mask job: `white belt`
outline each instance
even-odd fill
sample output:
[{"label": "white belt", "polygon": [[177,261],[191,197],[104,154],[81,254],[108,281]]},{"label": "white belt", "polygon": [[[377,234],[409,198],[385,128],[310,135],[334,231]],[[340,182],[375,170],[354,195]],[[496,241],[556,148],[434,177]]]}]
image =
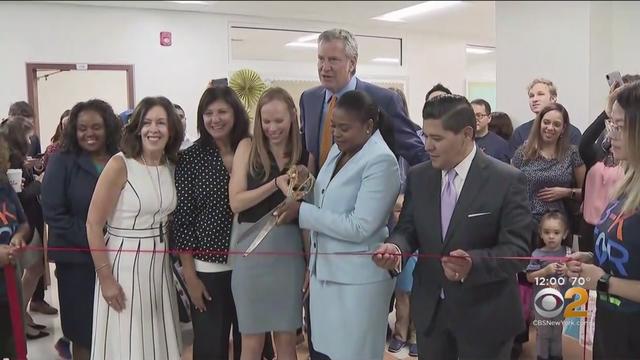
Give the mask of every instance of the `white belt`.
[{"label": "white belt", "polygon": [[166,226],[161,226],[153,228],[139,229],[126,229],[107,226],[107,233],[113,236],[121,237],[134,238],[152,238],[162,236],[161,241],[163,241],[166,234]]}]

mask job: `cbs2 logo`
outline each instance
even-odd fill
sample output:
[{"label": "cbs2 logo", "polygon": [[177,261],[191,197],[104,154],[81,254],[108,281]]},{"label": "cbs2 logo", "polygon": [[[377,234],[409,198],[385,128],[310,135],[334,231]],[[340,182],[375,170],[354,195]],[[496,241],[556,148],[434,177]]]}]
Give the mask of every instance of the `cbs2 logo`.
[{"label": "cbs2 logo", "polygon": [[[558,290],[551,288],[545,288],[539,291],[534,298],[534,306],[537,313],[546,318],[554,318],[564,311],[564,318],[579,317],[587,317],[587,310],[582,311],[575,310],[579,307],[586,304],[589,298],[589,294],[586,289],[577,287],[572,287],[565,292],[564,297]],[[564,306],[565,300],[574,300],[567,304],[566,309]],[[573,299],[577,294],[577,299]]]}]

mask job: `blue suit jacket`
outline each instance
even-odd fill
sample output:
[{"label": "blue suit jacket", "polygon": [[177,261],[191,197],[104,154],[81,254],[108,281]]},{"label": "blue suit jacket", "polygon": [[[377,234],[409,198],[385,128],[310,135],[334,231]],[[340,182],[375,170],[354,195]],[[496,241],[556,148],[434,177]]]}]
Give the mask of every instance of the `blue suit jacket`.
[{"label": "blue suit jacket", "polygon": [[[416,134],[415,127],[404,111],[400,97],[394,92],[364,81],[357,79],[356,90],[367,93],[376,104],[385,112],[393,126],[395,137],[395,147],[396,155],[404,158],[413,166],[429,159],[420,137]],[[319,154],[322,120],[322,112],[326,89],[320,86],[304,91],[300,99],[300,108],[301,128],[304,134],[303,138],[307,149],[315,158],[317,163]]]},{"label": "blue suit jacket", "polygon": [[[301,228],[311,230],[312,255],[309,266],[310,270],[315,273],[318,279],[346,284],[362,284],[389,279],[389,273],[375,265],[371,257],[357,254],[374,251],[389,236],[386,224],[399,192],[400,184],[397,160],[377,131],[358,153],[354,155],[332,179],[331,178],[341,153],[336,145],[332,146],[325,163],[318,175],[314,191],[314,204],[304,203],[300,207],[299,222]],[[351,256],[327,255],[318,255],[314,252],[338,252],[357,253]]]}]

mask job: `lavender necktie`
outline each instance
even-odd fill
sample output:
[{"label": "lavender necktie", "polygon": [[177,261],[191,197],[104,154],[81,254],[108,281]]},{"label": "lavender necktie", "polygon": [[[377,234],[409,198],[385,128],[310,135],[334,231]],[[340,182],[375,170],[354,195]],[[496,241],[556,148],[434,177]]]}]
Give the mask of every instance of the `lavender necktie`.
[{"label": "lavender necktie", "polygon": [[446,174],[446,182],[443,190],[441,196],[441,214],[442,236],[442,240],[444,241],[451,218],[456,204],[457,198],[456,190],[454,184],[454,180],[457,174],[455,170],[451,168]]}]

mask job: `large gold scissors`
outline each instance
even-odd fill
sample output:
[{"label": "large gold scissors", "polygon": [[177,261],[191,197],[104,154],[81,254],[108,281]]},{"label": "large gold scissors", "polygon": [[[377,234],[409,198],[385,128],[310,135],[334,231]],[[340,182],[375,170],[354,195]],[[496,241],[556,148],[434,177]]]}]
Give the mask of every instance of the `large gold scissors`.
[{"label": "large gold scissors", "polygon": [[255,232],[256,229],[260,228],[259,232],[242,256],[245,257],[252,253],[276,225],[277,221],[277,217],[272,214],[289,203],[300,200],[312,190],[315,183],[315,179],[312,174],[307,171],[300,175],[300,171],[297,166],[292,166],[288,171],[289,181],[285,200],[250,227],[244,234],[238,242],[239,243],[243,240],[242,237],[247,236]]}]

